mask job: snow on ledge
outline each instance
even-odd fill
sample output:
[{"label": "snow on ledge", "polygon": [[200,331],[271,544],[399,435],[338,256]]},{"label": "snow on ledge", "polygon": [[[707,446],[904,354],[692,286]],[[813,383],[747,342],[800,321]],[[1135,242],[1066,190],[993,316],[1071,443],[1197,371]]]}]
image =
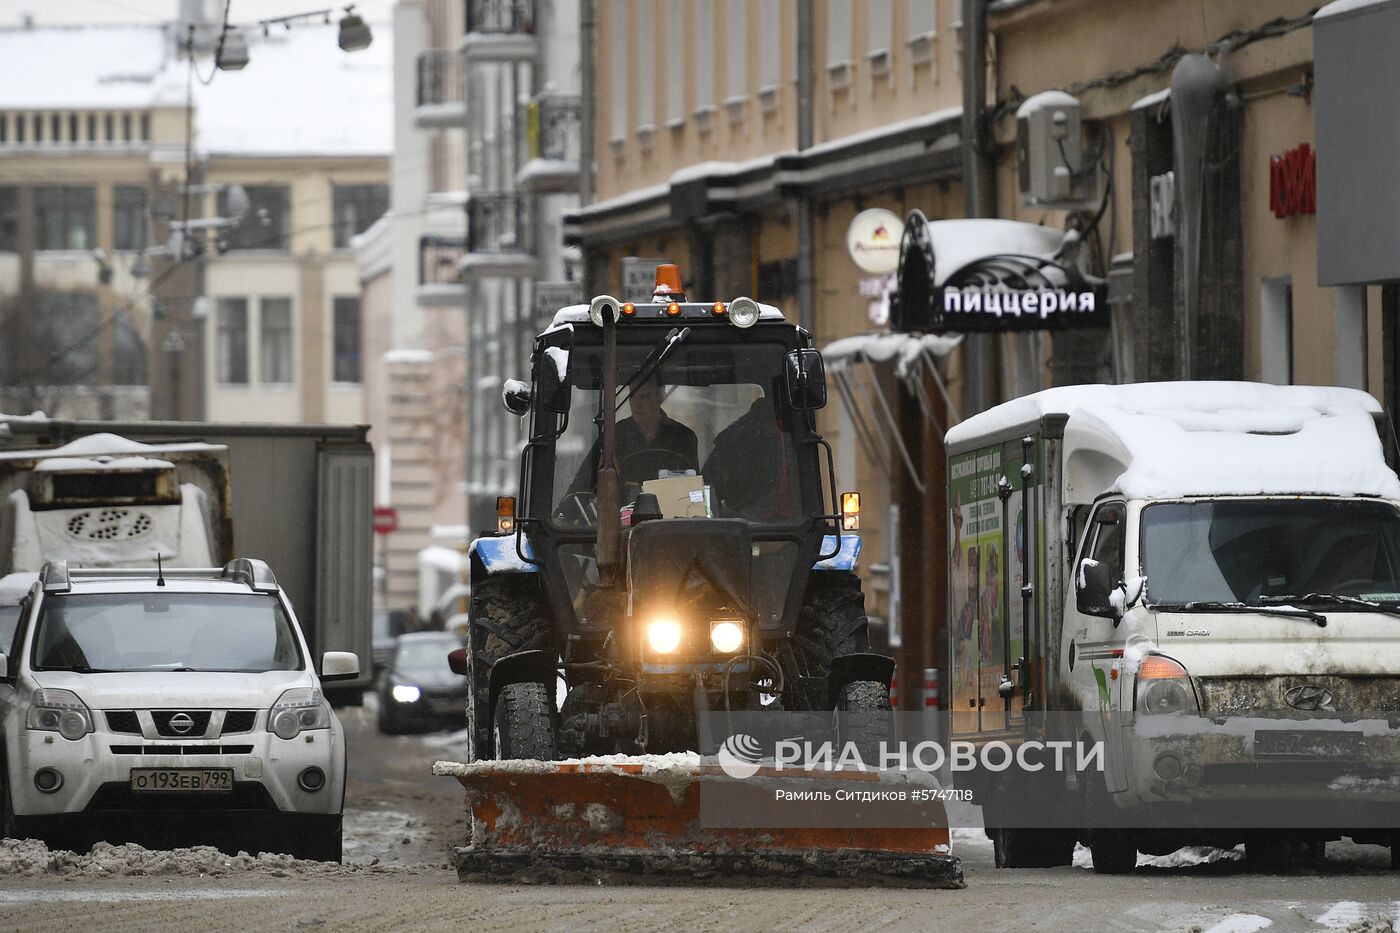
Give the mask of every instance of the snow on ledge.
[{"label": "snow on ledge", "polygon": [[1131,110],[1147,109],[1162,103],[1170,99],[1171,95],[1171,88],[1169,86],[1158,91],[1140,98],[1131,105]]},{"label": "snow on ledge", "polygon": [[1316,23],[1322,20],[1368,9],[1383,7],[1396,1],[1394,0],[1335,0],[1319,9],[1313,17],[1313,22]]}]

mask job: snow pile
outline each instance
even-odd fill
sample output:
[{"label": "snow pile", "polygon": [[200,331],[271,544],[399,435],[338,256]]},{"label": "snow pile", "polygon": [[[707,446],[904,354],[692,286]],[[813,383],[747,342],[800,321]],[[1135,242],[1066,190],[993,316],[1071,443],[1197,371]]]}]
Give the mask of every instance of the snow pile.
[{"label": "snow pile", "polygon": [[1144,636],[1133,636],[1129,641],[1123,653],[1122,664],[1126,674],[1136,674],[1144,659],[1158,650],[1154,642]]},{"label": "snow pile", "polygon": [[34,471],[39,472],[161,470],[174,469],[174,464],[169,461],[143,457],[113,457],[105,454],[89,458],[67,457],[50,457],[35,466]]},{"label": "snow pile", "polygon": [[90,877],[134,876],[216,876],[235,873],[260,873],[276,877],[343,874],[362,872],[385,873],[396,869],[378,865],[378,859],[368,863],[348,865],[295,859],[288,855],[264,853],[254,857],[245,852],[229,855],[207,846],[166,850],[150,850],[134,844],[113,845],[105,842],[94,845],[89,853],[49,849],[42,841],[3,839],[0,843],[0,876],[71,875]]},{"label": "snow pile", "polygon": [[1388,4],[1389,0],[1335,0],[1320,8],[1314,15],[1313,19],[1314,23],[1320,20],[1373,8],[1378,8]]},{"label": "snow pile", "polygon": [[826,345],[821,351],[826,365],[827,372],[833,374],[845,371],[858,362],[882,363],[896,360],[896,374],[902,378],[918,373],[912,367],[925,352],[939,358],[946,356],[962,341],[962,336],[918,335],[880,332],[841,338]]}]

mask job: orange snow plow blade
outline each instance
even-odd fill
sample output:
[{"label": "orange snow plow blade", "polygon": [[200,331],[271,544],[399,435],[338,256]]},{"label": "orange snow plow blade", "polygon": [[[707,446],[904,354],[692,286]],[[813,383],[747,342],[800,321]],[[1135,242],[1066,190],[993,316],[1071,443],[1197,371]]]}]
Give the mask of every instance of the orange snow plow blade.
[{"label": "orange snow plow blade", "polygon": [[564,882],[607,878],[612,881],[710,881],[727,875],[744,884],[882,885],[921,887],[963,887],[960,861],[950,853],[946,814],[940,802],[921,803],[906,812],[912,819],[902,826],[801,826],[785,827],[715,825],[713,807],[702,816],[702,794],[719,793],[726,813],[772,814],[775,791],[834,795],[835,788],[908,788],[910,784],[882,773],[808,773],[763,769],[742,781],[728,776],[712,761],[665,762],[662,768],[645,759],[613,757],[562,762],[488,761],[463,765],[439,761],[433,772],[457,777],[464,787],[472,819],[471,844],[457,850],[457,868],[462,881]]}]

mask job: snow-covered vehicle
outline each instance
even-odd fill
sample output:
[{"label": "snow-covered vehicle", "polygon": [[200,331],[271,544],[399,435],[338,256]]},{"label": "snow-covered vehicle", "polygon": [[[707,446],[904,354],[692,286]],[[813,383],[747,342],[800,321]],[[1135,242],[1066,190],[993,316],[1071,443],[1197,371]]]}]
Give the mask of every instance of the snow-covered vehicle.
[{"label": "snow-covered vehicle", "polygon": [[1100,872],[1131,871],[1139,850],[1160,855],[1186,844],[1246,845],[1252,855],[1340,837],[1390,846],[1396,860],[1400,769],[1400,483],[1383,455],[1388,426],[1375,399],[1351,389],[1202,382],[1059,388],[1006,403],[965,421],[947,433],[951,525],[948,712],[953,738],[977,741],[1056,738],[1102,744],[1102,768],[974,773],[970,782],[988,808],[999,866],[1067,865],[1081,833]]},{"label": "snow-covered vehicle", "polygon": [[340,861],[346,753],[342,728],[322,693],[321,682],[356,678],[359,660],[352,652],[325,652],[319,678],[290,601],[264,562],[241,557],[217,569],[70,569],[64,561],[46,564],[23,601],[16,634],[0,656],[0,836],[37,838],[80,851],[101,840],[162,846],[211,844],[227,851],[269,851],[328,861]]}]

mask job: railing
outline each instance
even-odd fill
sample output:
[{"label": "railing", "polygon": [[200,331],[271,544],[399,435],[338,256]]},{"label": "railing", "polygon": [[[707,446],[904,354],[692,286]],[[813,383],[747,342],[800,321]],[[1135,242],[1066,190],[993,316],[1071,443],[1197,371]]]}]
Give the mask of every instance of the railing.
[{"label": "railing", "polygon": [[426,236],[420,238],[420,270],[419,285],[457,284],[461,281],[458,269],[459,260],[466,250],[465,238],[460,237]]},{"label": "railing", "polygon": [[495,253],[530,252],[528,200],[515,193],[487,194],[472,193],[467,202],[467,250],[471,253]]},{"label": "railing", "polygon": [[529,152],[531,158],[561,161],[579,161],[581,152],[581,119],[582,111],[580,98],[572,96],[541,97],[529,105]]},{"label": "railing", "polygon": [[533,34],[535,30],[535,0],[465,0],[466,31],[470,33]]},{"label": "railing", "polygon": [[420,52],[417,59],[417,106],[450,103],[461,103],[464,99],[464,93],[460,57],[455,50],[434,49]]}]

